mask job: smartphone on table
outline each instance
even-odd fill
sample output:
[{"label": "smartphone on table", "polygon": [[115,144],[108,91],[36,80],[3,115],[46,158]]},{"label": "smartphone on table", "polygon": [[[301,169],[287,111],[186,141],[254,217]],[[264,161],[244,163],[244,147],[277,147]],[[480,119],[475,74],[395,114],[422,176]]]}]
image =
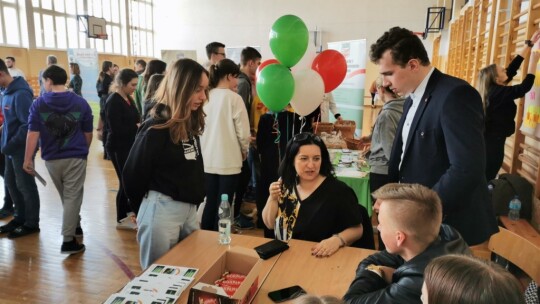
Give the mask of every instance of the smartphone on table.
[{"label": "smartphone on table", "polygon": [[297,285],[289,287],[269,292],[268,295],[271,300],[276,303],[278,303],[290,300],[298,297],[302,295],[306,294],[305,290],[301,287]]}]

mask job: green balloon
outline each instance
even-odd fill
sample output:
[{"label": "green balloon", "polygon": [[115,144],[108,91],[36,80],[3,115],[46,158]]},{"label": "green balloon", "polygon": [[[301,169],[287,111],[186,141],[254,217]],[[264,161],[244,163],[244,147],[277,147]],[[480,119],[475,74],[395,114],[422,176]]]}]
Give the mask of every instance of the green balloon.
[{"label": "green balloon", "polygon": [[292,98],[295,86],[294,79],[289,69],[281,64],[272,64],[265,67],[260,73],[256,83],[257,94],[268,109],[274,112],[278,112],[285,108]]},{"label": "green balloon", "polygon": [[299,17],[292,15],[284,15],[275,21],[271,29],[269,37],[271,50],[277,60],[287,67],[291,67],[300,61],[306,51],[308,46],[309,36],[308,30],[304,22]]}]

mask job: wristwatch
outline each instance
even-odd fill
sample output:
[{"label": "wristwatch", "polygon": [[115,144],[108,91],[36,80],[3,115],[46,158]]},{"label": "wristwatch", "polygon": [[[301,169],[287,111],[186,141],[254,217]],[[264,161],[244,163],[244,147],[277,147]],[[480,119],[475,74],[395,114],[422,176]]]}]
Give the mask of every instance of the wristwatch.
[{"label": "wristwatch", "polygon": [[382,267],[374,264],[370,264],[365,268],[366,270],[371,271],[377,274],[382,278],[383,278],[383,272]]},{"label": "wristwatch", "polygon": [[530,47],[532,48],[534,45],[534,43],[530,40],[525,40],[525,44]]}]

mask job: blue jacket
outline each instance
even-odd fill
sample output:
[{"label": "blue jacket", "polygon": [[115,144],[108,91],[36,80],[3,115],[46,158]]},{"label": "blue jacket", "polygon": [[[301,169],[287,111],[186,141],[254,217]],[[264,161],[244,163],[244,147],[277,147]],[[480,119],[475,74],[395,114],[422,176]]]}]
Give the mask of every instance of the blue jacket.
[{"label": "blue jacket", "polygon": [[1,148],[2,153],[6,155],[15,155],[20,154],[24,155],[25,151],[26,138],[28,129],[28,122],[29,110],[33,100],[33,92],[26,81],[21,77],[14,77],[12,82],[3,91],[2,111],[4,116],[4,123],[2,131]]}]

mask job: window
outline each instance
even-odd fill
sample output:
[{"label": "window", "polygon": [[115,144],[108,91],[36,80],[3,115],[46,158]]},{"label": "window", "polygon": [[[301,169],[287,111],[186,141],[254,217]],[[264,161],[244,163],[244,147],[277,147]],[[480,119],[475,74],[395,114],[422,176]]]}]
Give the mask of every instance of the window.
[{"label": "window", "polygon": [[[100,52],[137,56],[153,56],[154,52],[153,13],[153,0],[32,0],[30,7],[26,7],[27,0],[0,0],[0,44],[12,46],[60,49],[73,48],[95,48]],[[106,19],[108,40],[87,38],[86,30],[79,21],[79,15],[89,15]],[[29,14],[33,20],[27,20],[27,9]]]},{"label": "window", "polygon": [[129,4],[130,6],[129,16],[130,20],[130,25],[129,34],[132,42],[131,48],[132,50],[131,55],[136,57],[141,56],[154,57],[153,22],[153,4],[152,0],[130,0]]},{"label": "window", "polygon": [[0,0],[0,43],[11,46],[25,46],[22,41],[21,37],[22,37],[21,25],[22,21],[26,22],[26,18],[22,19],[21,16],[25,14],[24,6],[20,6],[18,2],[19,0]]}]

